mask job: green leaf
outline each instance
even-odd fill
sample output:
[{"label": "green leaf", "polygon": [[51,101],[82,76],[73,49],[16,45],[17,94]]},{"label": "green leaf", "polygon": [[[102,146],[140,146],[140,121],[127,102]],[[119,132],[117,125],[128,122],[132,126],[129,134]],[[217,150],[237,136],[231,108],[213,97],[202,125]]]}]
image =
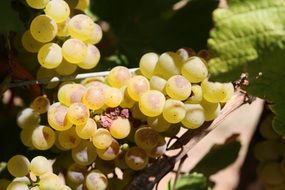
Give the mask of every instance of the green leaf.
[{"label": "green leaf", "polygon": [[284,70],[285,70],[285,1],[281,0],[229,0],[229,8],[220,8],[215,10],[213,15],[214,27],[210,34],[210,38],[207,45],[215,57],[209,63],[209,68],[212,79],[216,80],[225,81],[234,80],[238,78],[243,71],[249,73],[249,79],[250,85],[245,89],[251,94],[264,99],[272,103],[272,109],[275,113],[276,117],[273,123],[273,128],[280,134],[285,134],[285,113],[284,109],[285,103],[285,86],[282,84],[285,78]]}]

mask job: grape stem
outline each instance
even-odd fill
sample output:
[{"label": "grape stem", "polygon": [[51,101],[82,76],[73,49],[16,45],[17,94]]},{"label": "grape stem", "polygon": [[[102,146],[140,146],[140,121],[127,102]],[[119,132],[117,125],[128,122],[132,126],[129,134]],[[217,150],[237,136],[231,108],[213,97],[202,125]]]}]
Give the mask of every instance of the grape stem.
[{"label": "grape stem", "polygon": [[245,101],[247,94],[240,90],[237,90],[231,99],[229,100],[221,111],[219,116],[212,122],[208,122],[204,123],[201,127],[195,130],[189,130],[182,135],[168,150],[182,149],[179,154],[171,157],[166,156],[154,163],[144,170],[136,175],[131,182],[127,185],[126,190],[134,190],[132,189],[141,190],[152,190],[155,184],[159,182],[162,178],[174,168],[175,163],[181,160],[188,152],[190,150],[202,139],[218,126],[228,115],[243,105],[250,102]]}]

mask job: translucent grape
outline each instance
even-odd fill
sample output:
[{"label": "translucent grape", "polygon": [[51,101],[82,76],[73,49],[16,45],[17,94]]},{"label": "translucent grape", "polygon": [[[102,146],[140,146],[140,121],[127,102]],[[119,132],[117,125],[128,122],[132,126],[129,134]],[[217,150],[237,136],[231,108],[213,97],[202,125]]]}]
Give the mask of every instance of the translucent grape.
[{"label": "translucent grape", "polygon": [[166,93],[165,89],[167,81],[164,79],[158,76],[152,76],[150,79],[150,89],[155,90],[157,90],[163,93],[163,94],[167,94]]},{"label": "translucent grape", "polygon": [[224,83],[223,85],[224,85],[223,91],[224,91],[225,97],[222,101],[221,99],[221,102],[226,102],[233,96],[234,92],[234,87],[232,83]]},{"label": "translucent grape", "polygon": [[153,129],[158,132],[162,132],[166,131],[170,128],[171,124],[165,120],[163,116],[161,115],[157,116],[159,117],[149,117],[147,118],[147,122],[148,126],[152,128]]},{"label": "translucent grape", "polygon": [[270,162],[266,164],[262,167],[260,174],[261,179],[267,184],[274,185],[282,184],[284,181],[284,176],[281,169],[280,163],[276,162]]},{"label": "translucent grape", "polygon": [[46,157],[40,156],[36,156],[38,157],[35,157],[31,160],[30,169],[33,174],[37,176],[40,176],[48,172],[52,171],[52,167],[50,161],[45,158]]},{"label": "translucent grape", "polygon": [[39,96],[33,100],[30,107],[37,112],[41,114],[46,113],[48,111],[50,104],[50,102],[48,98],[46,97],[48,96],[42,95],[44,96]]},{"label": "translucent grape", "polygon": [[130,119],[119,117],[117,119],[113,120],[110,128],[109,129],[110,133],[114,138],[118,139],[122,139],[128,136],[130,132],[131,126],[129,120]]},{"label": "translucent grape", "polygon": [[6,190],[29,190],[29,189],[28,185],[23,182],[13,181],[15,182],[11,182],[8,186]]},{"label": "translucent grape", "polygon": [[21,39],[22,44],[25,50],[27,50],[29,52],[33,53],[37,53],[39,50],[44,44],[34,39],[33,36],[32,36],[30,31],[28,31],[30,30],[26,31],[23,35]]},{"label": "translucent grape", "polygon": [[203,98],[203,94],[201,86],[197,85],[192,85],[191,88],[191,94],[189,98],[185,101],[185,103],[190,104],[197,104],[201,102]]},{"label": "translucent grape", "polygon": [[90,87],[89,86],[85,92],[84,96],[82,98],[82,103],[86,105],[89,109],[96,110],[97,110],[103,107],[105,99],[104,93],[103,89],[97,87],[91,86]]},{"label": "translucent grape", "polygon": [[146,152],[142,149],[134,146],[135,147],[132,147],[127,151],[125,155],[125,159],[127,166],[134,170],[141,170],[147,166],[148,162],[148,157]]},{"label": "translucent grape", "polygon": [[272,123],[274,115],[269,115],[265,117],[265,118],[261,123],[259,129],[260,134],[265,138],[268,139],[277,139],[281,137],[274,131],[272,127]]},{"label": "translucent grape", "polygon": [[45,7],[49,1],[50,0],[26,0],[27,4],[31,7],[35,9],[41,9],[45,8]]},{"label": "translucent grape", "polygon": [[12,182],[18,181],[16,182],[22,182],[28,185],[32,184],[31,183],[28,177],[24,176],[22,177],[18,177],[14,178]]},{"label": "translucent grape", "polygon": [[113,140],[110,146],[105,149],[97,149],[97,155],[103,160],[113,160],[118,156],[120,149],[120,144],[115,140]]},{"label": "translucent grape", "polygon": [[87,121],[90,115],[89,110],[84,104],[80,103],[72,103],[68,109],[67,114],[67,116],[66,114],[68,120],[73,124],[76,125],[82,125],[86,124]]},{"label": "translucent grape", "polygon": [[39,188],[42,190],[53,190],[57,189],[63,185],[63,183],[59,177],[60,176],[56,176],[58,175],[51,173],[49,173],[46,175],[41,176],[38,185],[39,183]]},{"label": "translucent grape", "polygon": [[128,82],[131,77],[131,73],[129,72],[128,68],[127,68],[123,66],[117,66],[113,68],[112,68],[110,72],[107,76],[107,81],[111,86],[119,88],[125,85],[127,85]]},{"label": "translucent grape", "polygon": [[32,144],[32,139],[31,141],[32,134],[34,130],[37,126],[32,126],[34,127],[27,127],[21,130],[20,135],[21,142],[26,146],[30,148],[34,148]]},{"label": "translucent grape", "polygon": [[280,157],[279,145],[278,141],[274,140],[265,140],[267,141],[262,141],[255,144],[254,149],[254,155],[256,159],[262,162],[267,161],[277,161]]},{"label": "translucent grape", "polygon": [[120,107],[125,108],[132,108],[134,106],[135,102],[129,95],[127,89],[127,87],[125,86],[120,89],[123,95],[123,99],[120,105]]},{"label": "translucent grape", "polygon": [[173,99],[170,99],[166,100],[163,110],[163,116],[166,121],[170,123],[177,123],[181,122],[184,118],[186,114],[186,109],[184,103],[178,100]]},{"label": "translucent grape", "polygon": [[201,84],[202,89],[203,93],[203,98],[204,98],[208,101],[213,103],[217,103],[222,101],[226,98],[226,94],[224,92],[224,85],[222,83],[216,82],[209,82],[206,78]]},{"label": "translucent grape", "polygon": [[146,77],[150,79],[154,74],[154,72],[156,65],[158,61],[159,55],[155,53],[151,52],[144,54],[141,58],[139,64],[139,68],[141,73]]},{"label": "translucent grape", "polygon": [[46,6],[44,10],[45,14],[49,16],[55,20],[55,22],[59,23],[63,22],[68,19],[68,18],[70,14],[70,9],[67,3],[63,0],[50,0]]},{"label": "translucent grape", "polygon": [[148,156],[152,158],[157,158],[161,156],[166,152],[167,144],[164,138],[165,137],[161,137],[160,135],[158,144],[154,148],[150,150],[146,150]]},{"label": "translucent grape", "polygon": [[96,149],[91,142],[87,141],[81,141],[81,142],[76,148],[72,149],[71,154],[72,152],[72,157],[75,162],[80,165],[86,166],[92,164],[90,163],[94,162],[97,156]]},{"label": "translucent grape", "polygon": [[85,41],[86,43],[95,44],[99,43],[101,41],[103,34],[102,30],[100,26],[101,25],[99,25],[95,23],[93,23],[92,30],[90,35],[86,41]]},{"label": "translucent grape", "polygon": [[23,129],[31,127],[35,127],[39,125],[40,121],[40,117],[38,113],[33,110],[35,109],[30,108],[26,108],[24,109],[18,113],[17,118],[17,125],[21,128]]},{"label": "translucent grape", "polygon": [[87,55],[87,45],[84,44],[81,40],[77,39],[69,39],[65,41],[62,46],[62,54],[65,59],[69,62],[72,63],[77,64],[84,61]]},{"label": "translucent grape", "polygon": [[97,125],[95,121],[91,118],[88,118],[86,124],[82,125],[77,125],[75,129],[76,129],[76,132],[79,137],[83,139],[89,139],[93,136],[94,136],[97,129]]},{"label": "translucent grape", "polygon": [[139,107],[142,113],[147,116],[152,117],[153,117],[157,116],[161,114],[163,110],[165,102],[165,97],[160,91],[154,90],[149,90],[142,94],[139,100]]},{"label": "translucent grape", "polygon": [[58,141],[60,145],[64,148],[68,150],[69,149],[75,148],[76,147],[80,144],[81,140],[81,139],[77,134],[75,130],[75,127],[71,127],[70,129],[63,131],[59,132],[58,135]]},{"label": "translucent grape", "polygon": [[139,101],[140,96],[145,92],[151,89],[150,88],[149,82],[146,77],[140,76],[135,76],[131,78],[128,83],[127,88],[128,93],[131,98],[136,101]]},{"label": "translucent grape", "polygon": [[7,168],[10,174],[15,177],[22,177],[28,174],[29,172],[30,163],[28,159],[25,156],[21,155],[16,155],[9,159],[9,161],[7,163]]},{"label": "translucent grape", "polygon": [[39,150],[46,150],[50,148],[54,145],[56,138],[55,132],[49,127],[47,126],[41,125],[34,129],[34,130],[32,134],[32,143],[35,148]]},{"label": "translucent grape", "polygon": [[52,41],[55,37],[57,33],[57,29],[58,30],[56,22],[50,17],[46,15],[39,15],[32,20],[30,27],[30,31],[34,39],[40,42],[44,43]]},{"label": "translucent grape", "polygon": [[37,56],[38,60],[42,67],[49,69],[53,69],[59,66],[62,61],[62,52],[61,48],[58,44],[54,43],[50,43],[43,45],[40,49]]},{"label": "translucent grape", "polygon": [[195,129],[199,127],[204,123],[205,119],[204,110],[202,106],[198,104],[185,104],[186,108],[186,114],[183,120],[182,121],[183,126],[184,126],[189,129]]},{"label": "translucent grape", "polygon": [[206,65],[205,66],[205,61],[201,58],[194,56],[193,56],[189,58],[182,67],[181,70],[182,75],[188,80],[192,83],[197,83],[201,82],[205,79],[206,79],[208,75],[208,71]]},{"label": "translucent grape", "polygon": [[78,10],[84,11],[88,8],[90,4],[90,0],[78,0],[78,4],[76,5],[75,9],[80,9]]},{"label": "translucent grape", "polygon": [[99,170],[95,169],[88,173],[88,174],[85,179],[85,184],[87,188],[87,189],[94,190],[103,190],[107,189],[108,184],[108,180],[106,176]]},{"label": "translucent grape", "polygon": [[91,35],[93,31],[94,23],[92,19],[88,16],[84,14],[79,14],[74,16],[70,19],[70,20],[68,28],[69,34],[70,32],[71,37],[79,39],[83,41],[88,40],[88,39]]},{"label": "translucent grape", "polygon": [[116,107],[120,105],[123,99],[123,95],[121,91],[119,91],[121,90],[113,87],[108,87],[110,88],[105,88],[104,91],[105,98],[104,102],[107,106],[112,108]]},{"label": "translucent grape", "polygon": [[59,23],[57,23],[58,33],[57,31],[57,36],[62,37],[68,37],[70,35],[68,31],[68,27],[70,19],[71,18],[68,18],[64,21]]},{"label": "translucent grape", "polygon": [[111,144],[113,140],[113,139],[110,133],[107,129],[99,128],[96,132],[94,136],[93,137],[93,143],[96,148],[100,149],[104,149],[108,148]]},{"label": "translucent grape", "polygon": [[80,165],[76,163],[73,164],[69,166],[67,171],[67,175],[66,175],[69,180],[73,183],[78,184],[82,183],[84,181],[85,173],[87,172],[87,168],[84,166]]},{"label": "translucent grape", "polygon": [[77,67],[77,65],[70,63],[64,59],[62,59],[62,61],[58,67],[56,67],[55,71],[59,74],[65,76],[71,75],[72,74],[76,71]]},{"label": "translucent grape", "polygon": [[83,85],[74,83],[71,83],[63,85],[59,88],[57,96],[59,101],[63,104],[67,106],[69,106],[74,103],[78,103],[81,102],[82,98],[85,93],[86,88]]},{"label": "translucent grape", "polygon": [[160,135],[156,131],[149,127],[142,127],[138,129],[137,129],[135,133],[135,138],[134,136],[135,142],[136,144],[143,149],[148,150],[152,149],[157,146],[157,145],[159,141],[159,137]]},{"label": "translucent grape", "polygon": [[87,53],[85,59],[81,62],[78,63],[78,66],[83,69],[91,69],[95,67],[99,62],[100,58],[100,52],[97,47],[91,44],[88,44],[87,47]]},{"label": "translucent grape", "polygon": [[[37,72],[36,76],[37,80],[43,80],[50,81],[53,77],[57,77],[59,76],[57,72],[54,71],[56,70],[49,69],[43,68],[45,67],[40,67]],[[60,82],[51,82],[46,85],[45,84],[45,88],[50,89],[55,88],[58,84]]]},{"label": "translucent grape", "polygon": [[61,131],[66,130],[72,127],[72,123],[68,120],[66,116],[67,114],[68,109],[67,107],[63,105],[58,102],[53,104],[49,107],[49,109],[47,115],[49,125],[56,130]]},{"label": "translucent grape", "polygon": [[179,100],[186,100],[191,94],[191,83],[184,77],[180,75],[175,75],[171,77],[168,80],[165,88],[167,93],[171,98]]},{"label": "translucent grape", "polygon": [[221,110],[221,105],[218,103],[213,103],[206,101],[208,100],[202,99],[201,104],[204,109],[204,111],[205,121],[210,121],[215,119],[219,114]]}]

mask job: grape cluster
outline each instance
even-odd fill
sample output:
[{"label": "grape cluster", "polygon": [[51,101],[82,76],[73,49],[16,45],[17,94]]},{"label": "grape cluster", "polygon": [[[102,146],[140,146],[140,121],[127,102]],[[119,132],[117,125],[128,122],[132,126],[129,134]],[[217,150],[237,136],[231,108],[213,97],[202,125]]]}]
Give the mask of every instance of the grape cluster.
[{"label": "grape cluster", "polygon": [[254,148],[254,154],[256,158],[259,162],[257,169],[257,173],[260,178],[264,184],[266,190],[285,190],[285,150],[284,152],[285,143],[281,136],[274,131],[272,127],[272,122],[274,115],[272,114],[266,117],[262,122],[259,129],[262,136],[264,140],[257,143]]},{"label": "grape cluster", "polygon": [[30,28],[22,35],[22,45],[28,52],[37,53],[37,58],[39,63],[42,67],[43,72],[47,72],[46,69],[51,69],[60,75],[69,75],[75,72],[77,68],[88,69],[94,68],[98,64],[100,57],[100,53],[98,49],[94,44],[96,44],[102,39],[102,32],[101,27],[97,24],[88,16],[82,13],[78,14],[72,10],[72,8],[82,10],[86,9],[89,5],[89,1],[85,0],[66,0],[68,1],[60,0],[26,0],[26,2],[31,8],[42,10],[38,16],[34,17],[30,24]]},{"label": "grape cluster", "polygon": [[[128,68],[121,66],[114,67],[105,78],[91,78],[78,83],[67,82],[61,85],[57,94],[57,101],[51,103],[46,96],[41,96],[33,100],[30,107],[21,111],[17,118],[18,125],[22,128],[20,136],[23,143],[31,149],[46,150],[57,150],[68,152],[73,162],[67,167],[66,184],[73,189],[80,189],[84,188],[98,190],[115,187],[123,186],[130,180],[132,175],[131,171],[141,170],[164,154],[167,146],[166,137],[171,137],[177,134],[181,126],[192,130],[201,126],[206,121],[212,120],[218,115],[222,105],[234,94],[234,86],[230,83],[208,82],[208,73],[206,60],[198,56],[185,56],[185,49],[177,52],[166,52],[160,55],[153,53],[147,53],[140,58],[139,69],[136,73],[131,73]],[[115,173],[115,168],[121,170],[124,175],[122,180],[109,175]]]}]

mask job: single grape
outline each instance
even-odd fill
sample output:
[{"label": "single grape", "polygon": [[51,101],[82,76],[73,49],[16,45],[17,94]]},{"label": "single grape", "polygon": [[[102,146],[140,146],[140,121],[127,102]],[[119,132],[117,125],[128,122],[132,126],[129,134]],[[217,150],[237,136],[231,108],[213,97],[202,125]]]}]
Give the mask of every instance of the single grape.
[{"label": "single grape", "polygon": [[105,91],[101,88],[93,86],[91,86],[87,88],[82,98],[82,103],[86,105],[88,108],[93,110],[97,110],[103,107],[105,99],[104,92]]},{"label": "single grape", "polygon": [[59,101],[63,104],[67,106],[69,106],[74,103],[78,103],[81,102],[82,98],[85,93],[86,88],[83,85],[74,83],[69,83],[63,85],[59,88],[57,96]]},{"label": "single grape", "polygon": [[38,125],[36,126],[28,127],[21,130],[20,135],[21,142],[26,146],[30,148],[34,149],[31,138],[32,136],[32,134],[34,130]]},{"label": "single grape", "polygon": [[113,87],[119,88],[123,86],[127,85],[128,82],[131,77],[131,73],[129,72],[128,68],[127,68],[123,66],[117,66],[113,68],[112,68],[110,72],[107,76],[107,82]]},{"label": "single grape", "polygon": [[87,188],[87,189],[92,190],[103,190],[107,189],[108,184],[108,180],[106,176],[99,170],[95,169],[95,170],[90,171],[87,175],[85,179],[85,184]]},{"label": "single grape", "polygon": [[58,31],[57,34],[58,37],[66,37],[70,36],[70,35],[68,31],[68,27],[70,19],[69,16],[67,19],[62,22],[58,23],[57,24]]},{"label": "single grape", "polygon": [[278,141],[274,140],[264,140],[266,141],[262,141],[255,144],[254,149],[254,154],[255,158],[262,162],[267,161],[277,161],[280,157],[279,145]]},{"label": "single grape", "polygon": [[186,109],[184,103],[178,100],[173,99],[170,99],[166,100],[163,110],[163,116],[166,121],[170,123],[177,123],[181,122],[184,118],[186,114]]},{"label": "single grape", "polygon": [[99,62],[100,58],[101,57],[100,52],[97,47],[91,44],[88,44],[87,47],[87,53],[85,59],[81,62],[78,63],[78,66],[83,69],[91,69],[95,67]]},{"label": "single grape", "polygon": [[119,91],[121,90],[113,87],[108,87],[110,88],[105,88],[104,91],[105,98],[104,101],[105,105],[107,105],[107,106],[112,108],[116,107],[120,105],[123,99],[123,95],[121,91]]},{"label": "single grape", "polygon": [[78,0],[78,2],[75,8],[76,9],[83,11],[85,11],[90,5],[90,0]]},{"label": "single grape", "polygon": [[88,49],[86,44],[80,40],[78,39],[69,39],[65,41],[62,46],[62,54],[64,58],[65,59],[69,62],[75,64],[79,64],[79,63],[84,61],[87,55],[87,49]]},{"label": "single grape", "polygon": [[109,129],[110,133],[114,138],[118,139],[122,139],[128,136],[130,132],[131,126],[129,120],[130,119],[119,117],[117,119],[113,120],[110,128]]},{"label": "single grape", "polygon": [[154,74],[154,72],[156,65],[158,61],[159,55],[155,53],[151,52],[144,54],[141,58],[139,64],[139,68],[141,73],[146,77],[150,79]]},{"label": "single grape", "polygon": [[226,102],[233,96],[234,92],[234,87],[232,83],[223,83],[223,93],[225,94],[225,98],[220,101],[224,103],[225,102]]},{"label": "single grape", "polygon": [[135,76],[131,78],[128,83],[127,88],[128,93],[131,98],[136,101],[139,101],[140,96],[145,92],[151,89],[150,88],[149,82],[146,77],[140,76]]},{"label": "single grape", "polygon": [[39,112],[35,112],[34,109],[30,108],[26,108],[24,109],[18,113],[17,118],[17,125],[21,128],[23,129],[31,127],[35,127],[39,125],[40,121],[40,117],[38,113]]},{"label": "single grape", "polygon": [[103,160],[114,160],[118,155],[120,150],[120,146],[118,142],[115,140],[113,140],[110,146],[105,149],[97,149],[97,155]]},{"label": "single grape", "polygon": [[55,174],[51,173],[48,173],[48,174],[41,176],[38,185],[39,183],[39,188],[42,190],[53,190],[57,189],[63,185],[64,185],[60,178],[60,177]]},{"label": "single grape", "polygon": [[165,90],[166,88],[167,96],[168,94],[171,98],[179,100],[186,100],[191,94],[191,83],[184,77],[180,75],[175,75],[171,77],[170,77],[167,82],[166,85]]},{"label": "single grape", "polygon": [[62,61],[59,66],[55,68],[55,71],[59,74],[65,76],[71,75],[72,74],[76,71],[77,67],[77,65],[70,63],[66,60],[63,57]]},{"label": "single grape", "polygon": [[153,129],[158,132],[162,132],[166,131],[170,128],[171,124],[165,120],[163,116],[161,115],[160,115],[156,117],[149,117],[147,118],[147,122],[148,126],[152,128]]},{"label": "single grape", "polygon": [[88,40],[88,39],[91,35],[93,31],[94,23],[92,19],[88,16],[84,14],[80,14],[73,16],[70,20],[68,30],[72,38],[76,38],[83,41]]},{"label": "single grape", "polygon": [[7,168],[10,174],[15,177],[22,177],[28,174],[29,172],[30,163],[28,159],[28,158],[24,157],[26,156],[20,155],[16,155],[9,159],[9,161],[7,163]]},{"label": "single grape", "polygon": [[55,132],[50,127],[42,125],[36,127],[33,132],[32,135],[32,143],[35,148],[39,150],[46,150],[50,148],[54,145],[56,138]]},{"label": "single grape", "polygon": [[132,108],[134,106],[135,102],[129,95],[127,89],[127,87],[125,86],[120,89],[123,95],[123,99],[120,105],[120,107],[125,108]]},{"label": "single grape", "polygon": [[43,45],[40,49],[37,56],[38,60],[42,67],[49,69],[53,69],[59,66],[62,61],[62,52],[61,48],[58,44],[54,43],[50,43]]},{"label": "single grape", "polygon": [[139,100],[139,107],[142,113],[147,116],[149,117],[153,117],[157,116],[161,114],[163,110],[165,102],[165,97],[160,91],[154,90],[151,90],[144,92],[141,96]]},{"label": "single grape", "polygon": [[201,106],[205,109],[204,110],[205,121],[210,121],[215,119],[219,114],[221,110],[221,106],[220,103],[213,103],[206,101],[208,100],[202,99],[201,103],[200,101]]},{"label": "single grape", "polygon": [[67,111],[67,118],[72,124],[77,125],[82,125],[86,124],[87,121],[90,115],[89,110],[84,104],[80,103],[74,103],[72,104],[71,104]]},{"label": "single grape", "polygon": [[135,142],[136,144],[143,149],[148,150],[152,149],[157,146],[157,145],[159,141],[159,136],[160,136],[158,132],[149,127],[142,127],[138,129],[137,129],[135,133],[135,138],[134,136]]},{"label": "single grape", "polygon": [[99,128],[96,132],[94,136],[93,137],[93,143],[96,148],[100,149],[104,149],[108,148],[111,144],[113,140],[113,139],[110,133],[107,129],[101,128]]},{"label": "single grape", "polygon": [[60,145],[64,148],[68,150],[69,149],[70,149],[74,148],[80,144],[81,140],[81,139],[77,134],[75,130],[75,127],[71,127],[70,129],[63,131],[59,132],[58,135],[58,141]]},{"label": "single grape", "polygon": [[203,93],[203,98],[210,102],[215,103],[217,103],[223,101],[226,97],[226,95],[224,91],[224,85],[222,83],[216,82],[210,82],[206,79],[202,81],[201,86]]},{"label": "single grape", "polygon": [[165,89],[167,81],[164,79],[158,76],[152,76],[150,79],[150,89],[155,90],[157,90],[163,93],[164,94],[166,94],[166,90]]},{"label": "single grape", "polygon": [[189,98],[185,101],[185,103],[190,104],[198,104],[202,101],[203,97],[203,94],[201,86],[197,85],[192,85],[191,88],[191,94]]},{"label": "single grape", "polygon": [[185,104],[186,108],[186,114],[183,120],[182,121],[183,126],[189,129],[195,129],[199,127],[204,123],[205,119],[204,111],[203,107],[199,104]]},{"label": "single grape", "polygon": [[23,46],[26,51],[33,53],[37,53],[39,50],[44,44],[34,39],[29,30],[27,30],[22,36],[21,41]]},{"label": "single grape", "polygon": [[148,157],[146,152],[141,148],[135,146],[133,147],[132,147],[126,152],[125,157],[125,161],[129,168],[133,169],[134,170],[141,170],[147,166],[148,162]]},{"label": "single grape", "polygon": [[181,70],[182,75],[186,78],[192,83],[197,83],[201,82],[205,79],[206,79],[208,75],[208,71],[204,60],[201,58],[194,56],[193,56],[189,58],[182,67]]},{"label": "single grape", "polygon": [[46,158],[42,156],[38,156],[36,157],[35,157],[31,160],[30,169],[33,174],[37,176],[40,176],[48,172],[52,172],[52,167],[50,161]]},{"label": "single grape", "polygon": [[29,189],[28,185],[23,182],[13,181],[15,182],[11,182],[8,186],[6,190],[29,190]]},{"label": "single grape", "polygon": [[150,158],[157,158],[161,156],[166,152],[167,144],[164,138],[164,137],[161,136],[160,135],[158,144],[154,148],[150,150],[146,150],[147,154]]},{"label": "single grape", "polygon": [[72,152],[72,157],[75,162],[80,165],[86,166],[92,164],[90,163],[94,162],[97,156],[96,149],[90,141],[81,141],[81,143],[76,147],[72,149],[71,154]]},{"label": "single grape", "polygon": [[42,95],[44,96],[40,96],[34,99],[31,104],[30,107],[37,112],[41,114],[46,113],[48,111],[50,104],[50,102],[46,95]]},{"label": "single grape", "polygon": [[74,163],[68,167],[67,174],[66,173],[67,179],[69,179],[72,183],[79,184],[83,183],[85,175],[87,172],[87,168],[84,166],[80,165],[76,163]]},{"label": "single grape", "polygon": [[58,102],[53,104],[49,107],[49,109],[47,115],[49,125],[53,128],[58,131],[63,131],[68,129],[72,127],[72,123],[68,120],[66,116],[67,114],[68,108],[60,103]]},{"label": "single grape", "polygon": [[93,120],[95,119],[89,118],[88,117],[86,124],[82,125],[77,125],[75,129],[76,129],[76,132],[79,137],[83,139],[89,139],[93,136],[95,135],[97,129],[97,125],[95,121]]},{"label": "single grape", "polygon": [[27,4],[31,7],[35,9],[41,9],[45,8],[47,4],[49,1],[50,0],[26,0]]},{"label": "single grape", "polygon": [[99,25],[95,23],[93,23],[92,30],[90,35],[86,41],[85,41],[86,43],[95,44],[99,43],[101,41],[103,34],[102,30],[100,26],[101,25]]},{"label": "single grape", "polygon": [[63,22],[69,18],[70,13],[70,9],[67,3],[63,0],[50,0],[46,6],[44,10],[45,14],[49,16],[55,20],[55,22],[59,23]]}]

